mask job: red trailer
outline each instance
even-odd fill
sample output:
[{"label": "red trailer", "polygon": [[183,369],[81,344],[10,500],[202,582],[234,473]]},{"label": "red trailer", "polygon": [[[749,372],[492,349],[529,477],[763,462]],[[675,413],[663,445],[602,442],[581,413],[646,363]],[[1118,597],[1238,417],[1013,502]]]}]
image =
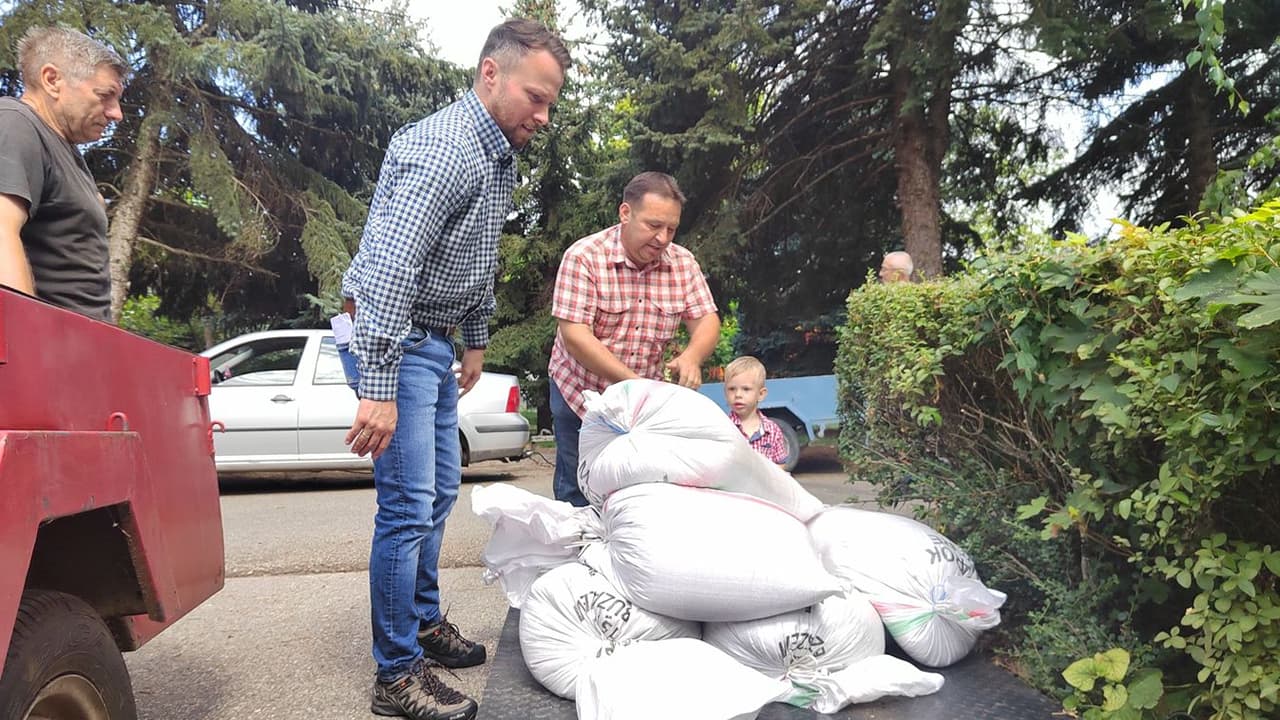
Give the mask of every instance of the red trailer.
[{"label": "red trailer", "polygon": [[208,360],[0,287],[0,718],[119,720],[137,716],[122,652],[136,649],[220,589],[224,580],[223,538],[208,405],[210,378]]}]

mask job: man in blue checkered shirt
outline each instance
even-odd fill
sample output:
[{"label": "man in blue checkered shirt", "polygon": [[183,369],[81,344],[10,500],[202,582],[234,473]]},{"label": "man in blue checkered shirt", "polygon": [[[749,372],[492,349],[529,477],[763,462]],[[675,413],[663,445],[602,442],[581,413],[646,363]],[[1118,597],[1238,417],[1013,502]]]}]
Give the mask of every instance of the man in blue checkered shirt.
[{"label": "man in blue checkered shirt", "polygon": [[[485,646],[466,640],[440,612],[438,562],[445,521],[456,500],[461,480],[457,401],[480,377],[491,316],[499,234],[511,207],[516,175],[514,156],[549,119],[550,108],[558,96],[571,59],[559,38],[535,20],[511,19],[492,29],[484,47],[472,90],[457,102],[396,132],[387,151],[358,252],[342,281],[353,329],[344,363],[361,402],[347,440],[355,454],[372,454],[378,506],[370,562],[373,652],[378,667],[372,702],[373,713],[425,720],[466,720],[476,715],[476,701],[444,685],[430,668],[437,663],[450,667],[468,667],[485,662]],[[458,377],[454,372],[453,329],[460,328],[465,347]]]}]

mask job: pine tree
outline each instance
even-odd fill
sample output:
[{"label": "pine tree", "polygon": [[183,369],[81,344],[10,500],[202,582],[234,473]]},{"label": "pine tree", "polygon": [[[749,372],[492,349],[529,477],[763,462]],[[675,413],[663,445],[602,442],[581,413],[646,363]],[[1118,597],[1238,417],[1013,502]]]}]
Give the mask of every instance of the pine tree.
[{"label": "pine tree", "polygon": [[[1077,100],[1092,121],[1085,144],[1070,163],[1043,179],[1030,190],[1031,198],[1051,200],[1059,211],[1058,229],[1074,229],[1102,189],[1117,189],[1123,210],[1134,222],[1161,223],[1208,208],[1222,208],[1223,198],[1208,194],[1219,174],[1247,172],[1246,185],[1257,190],[1277,181],[1280,165],[1247,167],[1253,153],[1280,133],[1280,54],[1274,50],[1280,35],[1280,3],[1275,0],[1241,0],[1224,4],[1221,33],[1226,40],[1217,53],[1223,67],[1206,69],[1199,63],[1202,30],[1199,5],[1173,0],[1097,0],[1085,3],[1035,2],[1031,22],[1038,30],[1041,45],[1058,63],[1049,78],[1054,90]],[[1245,116],[1219,90],[1224,71],[1232,77],[1232,88],[1252,106]],[[1133,97],[1136,85],[1145,89]]]}]

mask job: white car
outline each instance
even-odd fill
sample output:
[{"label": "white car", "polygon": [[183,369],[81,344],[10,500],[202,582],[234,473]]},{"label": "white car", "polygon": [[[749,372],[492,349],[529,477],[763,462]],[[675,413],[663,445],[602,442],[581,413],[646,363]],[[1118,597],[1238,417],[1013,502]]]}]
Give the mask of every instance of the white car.
[{"label": "white car", "polygon": [[[371,470],[372,460],[353,455],[343,441],[354,420],[359,400],[346,382],[332,331],[303,329],[257,332],[236,337],[200,353],[210,359],[213,385],[209,400],[211,419],[223,426],[214,436],[216,468],[220,472]],[[529,424],[519,412],[521,400],[516,376],[484,372],[474,387],[459,399],[459,423],[463,465],[486,460],[520,459],[526,455],[529,438]]]}]

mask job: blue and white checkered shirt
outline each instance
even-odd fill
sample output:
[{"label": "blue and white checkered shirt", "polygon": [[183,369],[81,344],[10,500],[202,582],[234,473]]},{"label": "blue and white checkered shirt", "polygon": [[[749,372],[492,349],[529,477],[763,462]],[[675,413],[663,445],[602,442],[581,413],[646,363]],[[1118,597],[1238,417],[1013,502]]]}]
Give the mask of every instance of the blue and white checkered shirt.
[{"label": "blue and white checkered shirt", "polygon": [[358,251],[343,278],[342,293],[356,301],[356,316],[350,348],[359,361],[361,399],[395,400],[403,341],[414,326],[420,329],[460,326],[467,347],[486,347],[488,340],[488,323],[496,307],[493,293],[500,231],[510,211],[516,176],[513,148],[474,92],[470,90],[462,99],[420,121],[399,129],[389,144]]}]

